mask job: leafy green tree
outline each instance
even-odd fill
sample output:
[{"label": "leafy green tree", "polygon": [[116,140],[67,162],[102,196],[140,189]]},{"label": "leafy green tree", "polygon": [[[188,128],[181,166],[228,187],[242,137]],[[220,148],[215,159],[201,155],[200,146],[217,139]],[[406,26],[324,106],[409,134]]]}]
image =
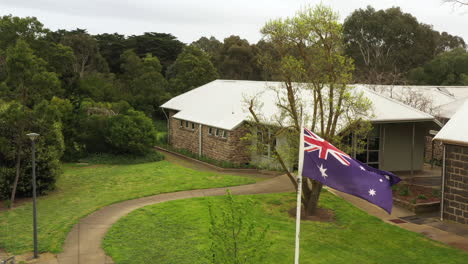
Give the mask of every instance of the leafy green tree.
[{"label": "leafy green tree", "polygon": [[242,200],[233,196],[229,190],[227,193],[223,198],[223,203],[214,205],[210,203],[209,210],[211,223],[210,232],[211,242],[209,261],[213,264],[259,264],[264,263],[266,255],[272,243],[267,240],[269,226],[263,227],[256,219],[254,203],[250,200]]},{"label": "leafy green tree", "polygon": [[99,52],[98,45],[96,39],[90,35],[84,30],[75,30],[77,31],[66,32],[61,39],[60,43],[64,45],[68,46],[72,48],[74,53],[73,70],[76,74],[77,73],[82,79],[86,73],[96,72],[100,72],[105,73],[109,72],[108,66],[106,61]]},{"label": "leafy green tree", "polygon": [[254,80],[259,78],[256,74],[258,65],[256,59],[253,48],[248,42],[248,41],[237,36],[233,35],[229,37],[224,39],[224,42],[220,52],[219,60],[216,64],[220,72],[221,78],[225,79],[246,80]]},{"label": "leafy green tree", "polygon": [[[283,84],[282,88],[275,89],[279,99],[276,103],[281,111],[281,119],[272,127],[264,124],[270,124],[259,115],[255,98],[251,98],[249,109],[253,118],[254,129],[265,135],[272,131],[274,136],[267,143],[274,146],[273,141],[278,137],[283,137],[288,141],[287,147],[276,147],[272,152],[297,188],[296,182],[285,164],[297,164],[298,142],[302,122],[326,140],[340,147],[344,136],[341,130],[346,127],[358,133],[358,127],[368,128],[367,123],[359,121],[369,115],[370,104],[368,100],[364,98],[362,93],[357,92],[348,84],[351,80],[353,67],[352,60],[344,54],[343,28],[338,20],[338,16],[331,8],[321,5],[300,10],[293,18],[270,20],[261,30],[265,41],[270,42],[279,56],[280,60],[266,60],[261,63],[270,70],[277,70],[275,74]],[[315,214],[317,208],[322,184],[317,181],[307,178],[303,188],[303,194],[302,201],[307,215]],[[311,112],[302,112],[303,105],[314,105]],[[304,90],[311,96],[300,96]],[[367,133],[366,129],[362,129],[361,133]]]},{"label": "leafy green tree", "polygon": [[115,102],[126,98],[120,95],[119,84],[115,78],[115,74],[107,74],[96,72],[87,75],[79,80],[79,91],[80,95],[84,98],[89,98],[95,101],[110,102]]},{"label": "leafy green tree", "polygon": [[410,80],[413,84],[424,85],[468,85],[468,52],[464,49],[455,49],[455,50],[443,53],[440,54],[433,59],[422,66],[414,69],[408,75]]},{"label": "leafy green tree", "polygon": [[164,70],[161,72],[164,72],[176,59],[178,55],[182,50],[185,45],[181,42],[174,36],[170,34],[150,32],[146,32],[142,35],[133,35],[127,38],[127,49],[133,49],[136,54],[141,58],[145,57],[149,53],[153,56],[159,59]]},{"label": "leafy green tree", "polygon": [[16,100],[28,107],[32,107],[39,102],[45,99],[50,100],[55,95],[60,95],[62,91],[56,73],[47,71],[46,66],[46,62],[42,59],[37,57],[27,43],[23,40],[19,39],[15,46],[8,47],[5,67],[6,79],[1,85],[0,90],[0,95],[11,100]]},{"label": "leafy green tree", "polygon": [[127,41],[124,35],[116,34],[118,33],[110,34],[105,33],[103,34],[95,35],[98,45],[100,53],[106,60],[110,71],[117,74],[120,73],[120,66],[121,62],[120,60],[120,56],[124,51],[128,49],[127,45]]},{"label": "leafy green tree", "polygon": [[111,117],[108,133],[106,140],[111,146],[116,154],[128,154],[143,155],[148,153],[156,143],[157,136],[156,135],[156,129],[151,119],[147,117],[144,113],[139,111],[130,110],[124,115],[120,114]]},{"label": "leafy green tree", "polygon": [[38,21],[36,17],[27,17],[23,18],[17,17],[11,15],[8,15],[0,17],[0,51],[6,51],[8,47],[15,45],[18,39],[22,39],[31,44],[34,41],[46,34],[47,30],[44,28],[42,23]]},{"label": "leafy green tree", "polygon": [[201,50],[193,46],[186,46],[184,50],[178,57],[174,64],[169,67],[167,73],[171,89],[171,94],[175,95],[183,93],[212,81],[219,77],[217,71],[211,62],[209,56]]},{"label": "leafy green tree", "polygon": [[377,84],[396,84],[405,82],[405,75],[409,70],[419,66],[432,59],[435,54],[441,50],[464,44],[460,38],[442,34],[434,31],[430,25],[419,23],[415,17],[410,14],[402,12],[400,8],[396,7],[377,11],[369,5],[366,9],[357,9],[345,19],[344,26],[345,41],[347,45],[346,52],[355,62],[356,70],[356,81]]},{"label": "leafy green tree", "polygon": [[37,184],[38,192],[42,194],[54,189],[56,179],[61,172],[60,161],[64,149],[63,138],[61,131],[61,124],[58,119],[59,114],[54,109],[49,107],[48,101],[43,101],[31,109],[16,102],[0,103],[0,142],[2,142],[0,149],[0,158],[3,162],[0,165],[0,177],[4,178],[0,180],[3,184],[0,188],[0,195],[4,198],[14,198],[13,189],[18,195],[25,196],[31,196],[31,190],[30,177],[31,173],[31,152],[30,141],[25,134],[29,132],[35,132],[41,135],[36,142],[37,160]]},{"label": "leafy green tree", "polygon": [[157,112],[159,111],[159,107],[165,100],[169,99],[169,95],[167,91],[168,83],[161,73],[162,67],[157,57],[147,54],[145,58],[141,60],[133,51],[129,50],[122,54],[121,58],[122,60],[122,73],[121,77],[123,88],[123,93],[133,107],[138,110],[144,111],[148,116],[153,117],[157,116]]}]

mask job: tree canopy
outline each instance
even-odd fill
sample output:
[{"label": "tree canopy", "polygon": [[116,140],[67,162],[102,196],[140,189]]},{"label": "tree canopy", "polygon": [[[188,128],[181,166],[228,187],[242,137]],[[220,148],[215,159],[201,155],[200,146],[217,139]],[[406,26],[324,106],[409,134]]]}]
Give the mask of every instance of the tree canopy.
[{"label": "tree canopy", "polygon": [[194,46],[187,46],[181,54],[180,53],[175,62],[168,68],[167,75],[168,76],[171,89],[171,93],[175,95],[183,93],[217,79],[219,76],[217,71],[211,62],[208,54]]},{"label": "tree canopy", "polygon": [[460,47],[466,47],[463,38],[452,36],[445,32],[441,34],[433,30],[431,26],[418,22],[416,18],[410,14],[403,12],[398,6],[384,10],[376,10],[370,6],[365,9],[358,9],[345,19],[344,26],[344,37],[347,45],[346,52],[355,61],[356,69],[356,81],[375,84],[396,84],[405,82],[406,73],[410,70],[421,65],[430,60],[438,53]]}]

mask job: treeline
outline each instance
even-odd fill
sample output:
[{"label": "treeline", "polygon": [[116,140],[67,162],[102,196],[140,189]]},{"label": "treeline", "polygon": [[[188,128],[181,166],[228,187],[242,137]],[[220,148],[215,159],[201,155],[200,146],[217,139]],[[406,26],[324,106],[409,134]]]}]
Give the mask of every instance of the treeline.
[{"label": "treeline", "polygon": [[[92,35],[83,29],[51,31],[35,18],[31,17],[20,18],[9,15],[0,17],[0,198],[10,197],[14,185],[22,196],[30,193],[30,143],[24,135],[29,132],[39,132],[38,150],[39,190],[43,192],[53,189],[55,179],[60,173],[60,160],[74,161],[94,153],[109,153],[121,155],[148,155],[157,139],[154,121],[163,116],[158,107],[172,97],[219,78],[243,80],[278,80],[277,69],[269,69],[272,61],[279,62],[282,55],[265,39],[252,44],[238,36],[231,36],[221,41],[213,37],[203,37],[189,45],[181,42],[171,34],[149,32],[141,35],[124,36],[116,33]],[[468,85],[468,57],[464,40],[460,37],[433,30],[431,26],[418,22],[416,18],[396,8],[378,10],[369,7],[355,11],[346,18],[343,26],[344,40],[344,54],[354,62],[353,83],[390,84]],[[298,51],[307,46],[297,40]]]}]

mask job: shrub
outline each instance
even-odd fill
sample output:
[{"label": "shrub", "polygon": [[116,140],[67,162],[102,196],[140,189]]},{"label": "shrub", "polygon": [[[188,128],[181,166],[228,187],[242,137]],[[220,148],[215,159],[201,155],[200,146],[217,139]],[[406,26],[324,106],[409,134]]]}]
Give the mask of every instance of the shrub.
[{"label": "shrub", "polygon": [[44,101],[32,109],[24,106],[18,103],[12,102],[2,106],[0,110],[0,159],[2,162],[0,165],[0,195],[5,199],[9,199],[11,194],[11,190],[16,174],[15,163],[19,152],[21,162],[20,165],[20,175],[17,187],[16,196],[31,196],[32,192],[31,177],[32,173],[31,154],[31,143],[25,133],[34,132],[41,134],[36,141],[36,168],[37,188],[38,194],[44,194],[54,189],[56,180],[61,172],[60,159],[63,154],[64,147],[61,123],[58,120],[58,112],[46,101]]},{"label": "shrub", "polygon": [[154,125],[151,119],[146,116],[143,112],[129,110],[126,115],[120,115],[112,116],[109,121],[109,127],[108,134],[106,137],[106,141],[112,148],[114,153],[119,154],[130,154],[143,155],[149,152],[156,143],[157,137],[157,133]]},{"label": "shrub", "polygon": [[399,189],[399,195],[403,196],[407,196],[410,195],[409,187],[407,186],[403,186],[403,187]]},{"label": "shrub", "polygon": [[417,198],[423,200],[427,200],[427,197],[423,194],[419,194]]},{"label": "shrub", "polygon": [[259,225],[253,215],[255,211],[251,200],[236,200],[228,190],[222,204],[215,207],[211,204],[209,208],[211,222],[210,235],[212,241],[209,258],[211,264],[237,264],[241,263],[246,264],[259,264],[263,263],[267,252],[271,244],[266,238],[268,227],[259,228]]}]

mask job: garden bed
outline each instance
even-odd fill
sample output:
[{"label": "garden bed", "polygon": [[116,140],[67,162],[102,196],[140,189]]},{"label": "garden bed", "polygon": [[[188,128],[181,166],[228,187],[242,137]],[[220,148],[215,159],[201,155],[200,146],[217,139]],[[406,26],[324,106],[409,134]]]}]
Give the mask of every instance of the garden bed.
[{"label": "garden bed", "polygon": [[421,213],[425,213],[437,211],[440,209],[440,191],[432,188],[415,185],[407,184],[398,184],[393,189],[393,198],[394,204],[407,209],[417,214]]}]

